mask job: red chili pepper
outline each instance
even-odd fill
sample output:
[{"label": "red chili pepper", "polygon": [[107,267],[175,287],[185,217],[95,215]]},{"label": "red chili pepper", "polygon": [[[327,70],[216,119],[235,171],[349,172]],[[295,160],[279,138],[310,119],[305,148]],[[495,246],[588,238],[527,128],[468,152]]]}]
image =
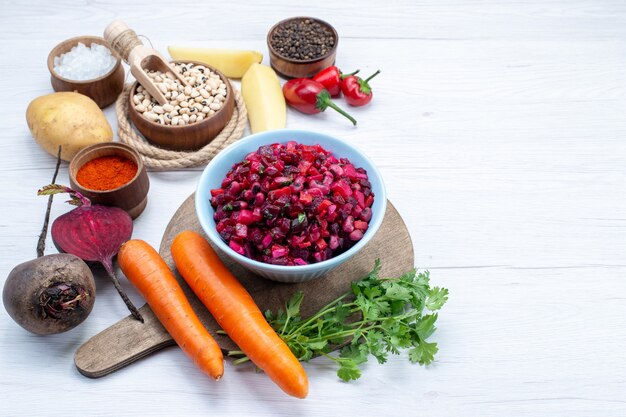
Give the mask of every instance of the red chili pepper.
[{"label": "red chili pepper", "polygon": [[320,83],[306,78],[293,79],[284,84],[283,89],[283,93],[288,104],[301,112],[308,114],[316,114],[325,111],[329,106],[350,120],[356,126],[356,120],[343,110],[336,105],[331,99],[329,91]]},{"label": "red chili pepper", "polygon": [[329,92],[332,97],[339,97],[341,94],[341,81],[346,77],[357,74],[360,71],[358,70],[348,74],[343,74],[337,66],[331,66],[315,74],[312,79],[322,84]]},{"label": "red chili pepper", "polygon": [[348,76],[342,80],[341,88],[347,102],[353,106],[363,106],[370,102],[373,95],[371,87],[368,82],[373,78],[380,73],[380,69],[371,76],[364,80],[356,76]]}]

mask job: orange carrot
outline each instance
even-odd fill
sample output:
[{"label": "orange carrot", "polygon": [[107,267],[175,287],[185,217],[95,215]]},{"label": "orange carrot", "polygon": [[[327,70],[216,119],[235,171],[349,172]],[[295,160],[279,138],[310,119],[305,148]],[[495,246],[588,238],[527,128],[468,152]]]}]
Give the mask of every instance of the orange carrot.
[{"label": "orange carrot", "polygon": [[128,279],[146,300],[160,321],[180,347],[202,371],[217,381],[222,377],[224,368],[222,351],[196,315],[188,301],[181,287],[163,259],[149,244],[141,240],[129,240],[121,248],[118,255],[119,265]]},{"label": "orange carrot", "polygon": [[221,327],[249,358],[273,380],[287,394],[303,399],[308,393],[308,380],[303,367],[287,346],[266,321],[264,316],[248,292],[225,266],[204,237],[192,231],[184,231],[177,235],[172,244],[171,251],[178,270],[197,296],[209,310]]}]

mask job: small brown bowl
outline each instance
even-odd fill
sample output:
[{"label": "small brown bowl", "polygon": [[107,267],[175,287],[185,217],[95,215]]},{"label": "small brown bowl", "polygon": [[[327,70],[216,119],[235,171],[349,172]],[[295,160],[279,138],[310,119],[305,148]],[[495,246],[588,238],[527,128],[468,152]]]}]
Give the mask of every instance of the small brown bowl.
[{"label": "small brown bowl", "polygon": [[200,62],[184,60],[171,62],[174,63],[191,63],[203,66],[218,74],[222,81],[227,87],[226,99],[223,106],[212,115],[199,122],[181,126],[163,125],[152,121],[143,116],[136,108],[132,100],[139,85],[136,81],[130,90],[128,101],[129,115],[132,122],[147,140],[162,148],[179,151],[191,151],[199,149],[211,142],[223,129],[231,119],[234,109],[234,94],[229,80],[221,72],[209,65]]},{"label": "small brown bowl", "polygon": [[[138,152],[133,148],[125,144],[117,142],[95,144],[87,147],[78,152],[69,164],[69,177],[71,188],[79,192],[90,199],[92,203],[123,208],[134,219],[142,213],[146,206],[149,187],[149,181],[146,169]],[[86,163],[96,158],[104,156],[118,156],[125,157],[135,162],[138,168],[137,173],[134,178],[122,186],[111,190],[103,191],[88,189],[79,184],[76,178],[79,169]]]},{"label": "small brown bowl", "polygon": [[[117,98],[123,89],[125,76],[124,68],[121,64],[121,58],[110,46],[103,38],[94,36],[81,36],[65,40],[52,49],[48,57],[47,62],[48,68],[51,75],[51,83],[54,91],[75,91],[89,97],[95,101],[101,109],[113,103]],[[67,79],[57,74],[54,70],[54,58],[68,52],[80,42],[89,47],[94,43],[105,46],[109,49],[117,61],[113,68],[106,74],[100,77],[89,80],[79,81]]]},{"label": "small brown bowl", "polygon": [[[337,31],[328,23],[320,19],[309,17],[292,17],[281,21],[274,25],[267,34],[267,43],[269,50],[270,64],[277,73],[285,78],[310,78],[322,70],[334,64],[339,40]],[[305,20],[306,19],[311,20],[324,26],[332,32],[335,40],[334,46],[324,55],[315,59],[303,60],[298,60],[286,57],[280,54],[272,45],[271,39],[278,28],[288,22],[293,21]]]}]

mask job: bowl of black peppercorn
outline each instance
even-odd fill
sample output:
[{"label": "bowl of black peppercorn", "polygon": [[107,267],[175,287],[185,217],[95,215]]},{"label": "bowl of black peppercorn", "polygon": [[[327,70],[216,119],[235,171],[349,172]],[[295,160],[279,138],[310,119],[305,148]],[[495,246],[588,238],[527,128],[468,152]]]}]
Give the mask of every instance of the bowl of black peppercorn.
[{"label": "bowl of black peppercorn", "polygon": [[270,30],[267,37],[271,66],[278,74],[286,78],[292,78],[311,77],[320,71],[334,64],[338,45],[338,35],[336,31],[328,22],[312,17],[293,17],[281,21],[274,25]]}]

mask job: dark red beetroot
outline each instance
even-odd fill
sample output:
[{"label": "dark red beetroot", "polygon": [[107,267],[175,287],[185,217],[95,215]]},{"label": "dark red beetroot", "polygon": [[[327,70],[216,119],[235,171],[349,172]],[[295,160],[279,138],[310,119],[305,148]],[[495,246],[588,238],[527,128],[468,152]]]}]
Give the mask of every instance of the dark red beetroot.
[{"label": "dark red beetroot", "polygon": [[[96,293],[95,282],[92,274],[86,263],[75,255],[67,254],[44,255],[47,232],[53,196],[50,195],[42,229],[37,246],[37,258],[20,264],[11,271],[4,284],[2,297],[5,308],[10,317],[25,329],[35,334],[44,335],[60,333],[72,329],[86,319],[92,310]],[[56,168],[51,182],[55,183],[60,165],[61,148],[59,145]]]},{"label": "dark red beetroot", "polygon": [[128,298],[114,272],[112,260],[117,254],[122,244],[131,238],[133,227],[132,219],[129,214],[121,208],[98,205],[91,205],[91,201],[78,192],[64,186],[52,184],[42,188],[37,194],[44,195],[51,195],[61,193],[69,193],[72,199],[70,203],[78,206],[77,208],[56,218],[52,225],[51,234],[53,241],[59,250],[75,255],[87,262],[98,262],[102,264],[121,297],[134,317],[143,322],[143,318],[136,308]]},{"label": "dark red beetroot", "polygon": [[319,145],[309,146],[290,141],[286,145],[278,144],[266,145],[247,155],[242,162],[235,163],[222,182],[221,188],[212,190],[211,204],[215,210],[214,216],[217,231],[230,248],[243,255],[261,262],[282,265],[303,265],[324,261],[345,252],[364,236],[371,218],[371,208],[374,198],[366,171],[362,168],[357,168],[346,158],[338,159]]}]

